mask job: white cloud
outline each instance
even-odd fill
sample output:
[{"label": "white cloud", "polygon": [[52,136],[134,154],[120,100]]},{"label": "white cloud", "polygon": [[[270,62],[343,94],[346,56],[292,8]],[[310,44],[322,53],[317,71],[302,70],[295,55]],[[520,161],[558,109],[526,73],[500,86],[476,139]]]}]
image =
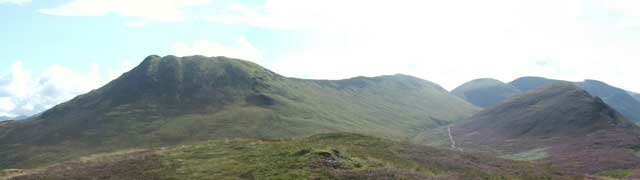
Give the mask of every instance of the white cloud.
[{"label": "white cloud", "polygon": [[10,98],[6,97],[0,97],[0,113],[2,113],[9,114],[4,112],[8,112],[14,110],[16,106],[11,100]]},{"label": "white cloud", "polygon": [[19,61],[11,65],[9,74],[0,75],[0,116],[31,115],[42,111],[62,102],[69,100],[77,95],[85,93],[93,89],[98,88],[115,78],[114,74],[120,74],[128,70],[132,67],[127,64],[128,69],[125,69],[123,64],[123,68],[115,69],[107,69],[108,73],[102,73],[103,68],[96,64],[91,65],[88,72],[79,72],[60,65],[54,65],[47,67],[41,74],[33,75],[31,71],[24,68],[22,63]]},{"label": "white cloud", "polygon": [[207,4],[211,0],[73,0],[58,7],[47,9],[42,9],[38,11],[44,14],[60,16],[104,16],[110,14],[114,14],[119,16],[139,18],[144,20],[161,21],[179,21],[185,19],[185,8]]},{"label": "white cloud", "polygon": [[[466,0],[445,1],[427,0],[423,1],[403,0],[372,1],[358,0],[346,1],[336,0],[314,1],[282,0],[267,0],[263,5],[256,7],[238,4],[229,4],[225,14],[218,14],[208,17],[209,21],[216,23],[246,25],[277,30],[302,30],[311,34],[310,40],[300,41],[302,49],[293,48],[277,57],[267,66],[288,76],[337,79],[361,75],[376,75],[398,73],[405,73],[431,80],[450,89],[468,80],[483,77],[493,77],[507,82],[519,76],[534,75],[578,81],[586,78],[599,79],[624,88],[640,91],[640,82],[635,79],[640,76],[638,60],[640,56],[640,39],[629,38],[637,36],[637,30],[624,35],[625,28],[638,23],[633,17],[640,16],[640,3],[632,0],[592,1],[570,0],[563,1],[549,0],[528,1],[524,0],[490,0],[486,1]],[[622,13],[624,17],[613,17],[612,12]],[[614,23],[607,22],[606,19],[616,19]]]},{"label": "white cloud", "polygon": [[22,5],[26,3],[30,3],[32,1],[30,0],[0,0],[0,4],[11,4]]},{"label": "white cloud", "polygon": [[205,40],[199,40],[189,43],[178,42],[173,45],[173,50],[175,55],[182,56],[196,55],[213,56],[223,56],[242,59],[252,61],[257,63],[261,62],[263,58],[263,54],[261,50],[255,47],[244,37],[239,37],[236,41],[234,45],[230,46],[217,42],[213,42]]},{"label": "white cloud", "polygon": [[611,0],[603,1],[605,0],[601,1],[609,8],[613,10],[624,14],[629,16],[633,16],[640,17],[640,1],[634,0]]},{"label": "white cloud", "polygon": [[143,27],[147,24],[143,21],[130,21],[129,23],[128,21],[126,25],[130,27]]}]

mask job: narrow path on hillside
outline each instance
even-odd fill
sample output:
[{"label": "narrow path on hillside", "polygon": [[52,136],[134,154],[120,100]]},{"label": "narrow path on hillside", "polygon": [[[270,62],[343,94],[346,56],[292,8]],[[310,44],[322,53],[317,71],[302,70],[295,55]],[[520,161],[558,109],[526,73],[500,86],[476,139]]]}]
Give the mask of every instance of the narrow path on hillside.
[{"label": "narrow path on hillside", "polygon": [[451,128],[449,125],[448,130],[448,134],[450,142],[450,145],[451,149],[456,150],[457,148],[456,149],[456,144],[451,132]]}]

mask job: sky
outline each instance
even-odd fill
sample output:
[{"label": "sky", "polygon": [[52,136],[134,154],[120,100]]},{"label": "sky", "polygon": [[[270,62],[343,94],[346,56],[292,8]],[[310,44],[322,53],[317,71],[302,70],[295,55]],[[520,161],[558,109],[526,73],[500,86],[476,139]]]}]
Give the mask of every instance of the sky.
[{"label": "sky", "polygon": [[211,0],[0,0],[0,116],[31,115],[99,87],[134,67],[149,55],[185,55],[227,56],[253,61],[285,76],[315,79],[342,79],[357,76],[375,76],[401,73],[418,77],[440,84],[448,90],[475,78],[494,78],[506,82],[522,76],[536,76],[575,81],[594,78],[631,91],[640,91],[640,1],[634,0],[451,0],[447,1],[435,0],[267,0],[245,1]]}]

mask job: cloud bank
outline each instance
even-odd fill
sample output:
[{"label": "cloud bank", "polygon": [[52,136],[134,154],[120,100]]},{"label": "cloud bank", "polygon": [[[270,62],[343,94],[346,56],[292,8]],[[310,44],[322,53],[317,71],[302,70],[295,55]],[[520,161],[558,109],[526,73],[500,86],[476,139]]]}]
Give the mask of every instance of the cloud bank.
[{"label": "cloud bank", "polygon": [[[329,0],[319,1],[267,0],[259,6],[236,3],[227,4],[225,12],[209,16],[208,20],[213,23],[271,29],[275,31],[300,30],[312,33],[312,38],[303,49],[284,52],[267,65],[271,68],[288,76],[338,79],[361,75],[377,75],[395,73],[406,73],[437,82],[450,89],[464,82],[475,78],[490,77],[508,81],[520,76],[533,75],[577,81],[588,78],[603,80],[620,87],[640,91],[640,83],[636,80],[640,75],[638,59],[640,59],[640,2],[631,0],[568,0],[564,1],[546,0],[531,1],[525,0],[493,0],[481,1],[471,0],[437,1],[433,0],[417,1],[408,0],[378,1],[355,0],[351,1]],[[299,67],[314,67],[313,69]]]},{"label": "cloud bank", "polygon": [[[208,4],[211,0],[72,0],[72,1],[54,8],[44,9],[39,10],[40,13],[49,15],[62,16],[103,16],[111,14],[126,17],[131,17],[141,20],[158,21],[167,22],[184,20],[186,16],[185,9],[190,7]],[[129,23],[133,25],[140,25],[139,21]]]},{"label": "cloud bank", "polygon": [[74,71],[66,67],[58,65],[53,65],[46,68],[41,74],[35,74],[30,70],[24,67],[23,63],[18,61],[12,64],[8,73],[0,76],[0,116],[5,116],[14,117],[20,115],[32,115],[43,111],[53,106],[70,99],[80,94],[86,93],[91,90],[99,87],[118,76],[125,71],[129,69],[123,67],[132,67],[128,64],[123,64],[122,68],[110,70],[102,68],[98,65],[91,65],[89,72],[82,72]]},{"label": "cloud bank", "polygon": [[30,1],[32,0],[0,0],[0,4],[9,4],[22,5],[28,3],[32,2]]}]

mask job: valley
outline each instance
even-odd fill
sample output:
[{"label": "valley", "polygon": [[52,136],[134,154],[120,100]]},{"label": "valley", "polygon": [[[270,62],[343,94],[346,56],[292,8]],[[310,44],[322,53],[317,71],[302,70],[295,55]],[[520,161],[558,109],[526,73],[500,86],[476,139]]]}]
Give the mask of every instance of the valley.
[{"label": "valley", "polygon": [[634,112],[634,101],[627,101],[633,94],[595,81],[576,83],[532,77],[520,78],[509,84],[489,79],[474,80],[450,92],[434,83],[407,75],[393,75],[373,77],[358,77],[341,80],[310,80],[285,77],[248,61],[224,57],[187,56],[148,56],[141,64],[106,85],[25,120],[0,122],[0,165],[4,179],[160,179],[295,179],[300,176],[306,179],[542,179],[628,178],[640,168],[640,128],[624,112]]}]

